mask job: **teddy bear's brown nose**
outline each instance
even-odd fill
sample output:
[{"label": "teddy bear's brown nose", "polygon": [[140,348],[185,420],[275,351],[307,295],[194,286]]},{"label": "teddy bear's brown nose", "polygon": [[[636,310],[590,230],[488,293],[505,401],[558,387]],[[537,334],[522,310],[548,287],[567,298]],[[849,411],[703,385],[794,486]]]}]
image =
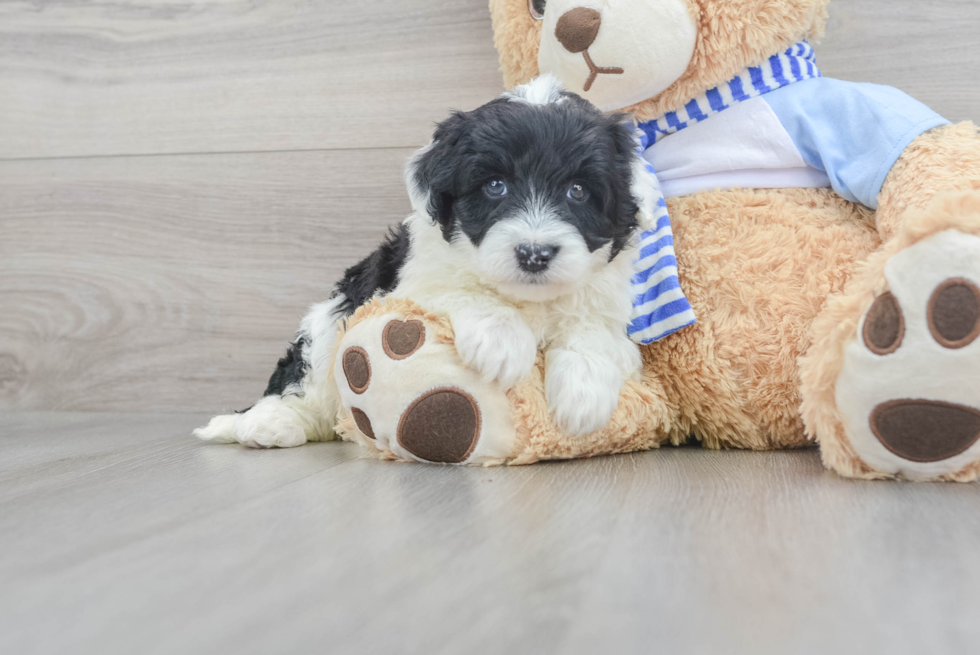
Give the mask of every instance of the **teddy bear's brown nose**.
[{"label": "teddy bear's brown nose", "polygon": [[558,19],[555,31],[555,35],[558,41],[571,53],[577,53],[587,50],[594,41],[598,33],[601,21],[600,13],[593,9],[585,7],[577,7],[566,12]]}]

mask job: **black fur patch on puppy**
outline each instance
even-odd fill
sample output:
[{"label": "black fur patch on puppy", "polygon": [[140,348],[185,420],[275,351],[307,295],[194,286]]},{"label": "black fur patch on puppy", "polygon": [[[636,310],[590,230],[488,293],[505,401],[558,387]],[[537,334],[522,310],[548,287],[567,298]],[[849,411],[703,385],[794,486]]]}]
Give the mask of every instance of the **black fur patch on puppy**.
[{"label": "black fur patch on puppy", "polygon": [[[389,232],[380,246],[368,257],[346,270],[344,276],[336,286],[331,298],[341,297],[337,310],[339,317],[349,316],[360,306],[376,295],[386,293],[397,285],[399,272],[409,251],[410,239],[407,227],[403,224]],[[263,395],[282,394],[289,386],[300,384],[310,365],[303,357],[303,350],[308,344],[308,336],[302,335],[289,346],[284,357],[279,360]]]},{"label": "black fur patch on puppy", "polygon": [[[512,214],[516,207],[543,206],[579,231],[590,252],[611,243],[611,258],[626,246],[635,227],[638,208],[631,192],[632,166],[636,156],[636,144],[623,115],[606,116],[575,94],[561,92],[561,101],[542,105],[503,96],[471,112],[456,112],[437,127],[432,147],[417,159],[413,179],[419,190],[428,193],[428,212],[441,227],[447,242],[461,233],[477,246],[494,223]],[[484,186],[495,178],[505,180],[508,194],[500,198],[489,197]],[[570,185],[579,184],[589,193],[586,200],[578,203],[566,196]]]},{"label": "black fur patch on puppy", "polygon": [[[403,224],[389,231],[381,245],[368,257],[346,270],[343,277],[336,286],[331,298],[342,297],[337,309],[339,316],[345,317],[350,315],[360,306],[376,295],[390,292],[398,284],[398,275],[410,248],[410,238],[407,227]],[[302,356],[303,349],[308,343],[307,336],[301,336],[289,346],[285,356],[279,360],[263,395],[281,394],[291,385],[298,385],[306,374],[309,365]]]},{"label": "black fur patch on puppy", "polygon": [[302,356],[302,350],[308,343],[305,337],[300,337],[289,346],[285,356],[278,361],[277,367],[271,376],[263,396],[276,394],[280,396],[289,385],[298,385],[306,374],[307,364]]},{"label": "black fur patch on puppy", "polygon": [[410,236],[406,225],[402,224],[395,228],[391,229],[379,247],[365,259],[346,270],[343,277],[336,287],[333,297],[343,294],[344,299],[338,308],[344,316],[349,316],[360,306],[377,294],[390,292],[398,283],[399,273],[410,249]]}]

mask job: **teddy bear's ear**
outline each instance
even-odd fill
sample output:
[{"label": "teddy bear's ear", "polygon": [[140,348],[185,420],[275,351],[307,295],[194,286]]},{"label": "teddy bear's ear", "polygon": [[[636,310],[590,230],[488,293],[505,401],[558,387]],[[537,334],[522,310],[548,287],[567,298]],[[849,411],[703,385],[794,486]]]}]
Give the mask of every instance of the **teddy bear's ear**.
[{"label": "teddy bear's ear", "polygon": [[405,176],[411,203],[416,211],[428,214],[432,220],[448,230],[452,223],[452,207],[454,199],[456,163],[455,153],[465,129],[468,118],[465,113],[457,111],[437,126],[432,142],[415,153],[406,166]]},{"label": "teddy bear's ear", "polygon": [[490,6],[495,46],[499,54],[500,66],[506,89],[526,83],[538,75],[538,54],[542,21],[535,19],[530,12],[528,0],[490,0]]},{"label": "teddy bear's ear", "polygon": [[828,0],[685,0],[698,26],[698,36],[694,52],[686,72],[669,87],[660,94],[624,108],[643,122],[677,109],[706,90],[727,82],[747,67],[757,65],[772,55],[783,50],[804,39],[815,40],[822,35],[827,15]]}]

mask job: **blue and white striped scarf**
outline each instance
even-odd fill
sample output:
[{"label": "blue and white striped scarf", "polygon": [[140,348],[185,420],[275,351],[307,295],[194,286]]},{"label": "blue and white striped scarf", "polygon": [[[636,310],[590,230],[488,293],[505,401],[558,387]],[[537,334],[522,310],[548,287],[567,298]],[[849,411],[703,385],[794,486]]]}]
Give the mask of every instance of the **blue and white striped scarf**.
[{"label": "blue and white striped scarf", "polygon": [[[628,333],[633,340],[642,344],[652,343],[696,322],[695,314],[680,285],[667,206],[652,166],[646,163],[655,187],[652,226],[641,233],[637,259],[634,264],[635,273],[632,280],[633,314]],[[771,57],[759,67],[750,67],[727,83],[711,89],[689,102],[681,109],[638,125],[641,158],[645,150],[660,139],[717,114],[735,104],[764,94],[793,83],[822,76],[816,65],[814,51],[808,42],[804,41]]]}]

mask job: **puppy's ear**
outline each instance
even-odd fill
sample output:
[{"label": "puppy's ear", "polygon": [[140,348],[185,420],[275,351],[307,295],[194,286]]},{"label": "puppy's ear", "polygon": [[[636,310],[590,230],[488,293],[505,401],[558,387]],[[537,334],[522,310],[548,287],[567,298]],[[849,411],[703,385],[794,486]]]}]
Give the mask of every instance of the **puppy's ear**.
[{"label": "puppy's ear", "polygon": [[636,216],[640,229],[644,231],[652,228],[656,225],[657,206],[662,200],[659,183],[651,165],[638,154],[633,160],[631,176],[631,193],[638,208]]},{"label": "puppy's ear", "polygon": [[662,199],[659,182],[652,166],[642,156],[644,148],[643,133],[633,125],[632,121],[626,114],[615,114],[608,117],[616,122],[611,127],[616,153],[615,157],[617,170],[624,173],[624,178],[629,180],[629,193],[636,206],[635,220],[641,230],[648,230],[654,226],[659,213],[657,205]]},{"label": "puppy's ear", "polygon": [[645,163],[638,155],[639,144],[634,134],[633,128],[624,115],[613,115],[608,118],[607,129],[612,143],[613,175],[606,212],[613,220],[616,228],[613,244],[613,257],[625,246],[638,225],[651,221],[656,197],[656,178],[646,170]]},{"label": "puppy's ear", "polygon": [[456,180],[458,168],[458,147],[466,127],[467,117],[463,112],[454,112],[450,117],[438,125],[431,143],[417,152],[410,160],[406,168],[406,181],[411,202],[415,210],[429,215],[433,222],[441,226],[444,235],[447,239],[451,236],[453,227],[453,206],[456,196]]}]

